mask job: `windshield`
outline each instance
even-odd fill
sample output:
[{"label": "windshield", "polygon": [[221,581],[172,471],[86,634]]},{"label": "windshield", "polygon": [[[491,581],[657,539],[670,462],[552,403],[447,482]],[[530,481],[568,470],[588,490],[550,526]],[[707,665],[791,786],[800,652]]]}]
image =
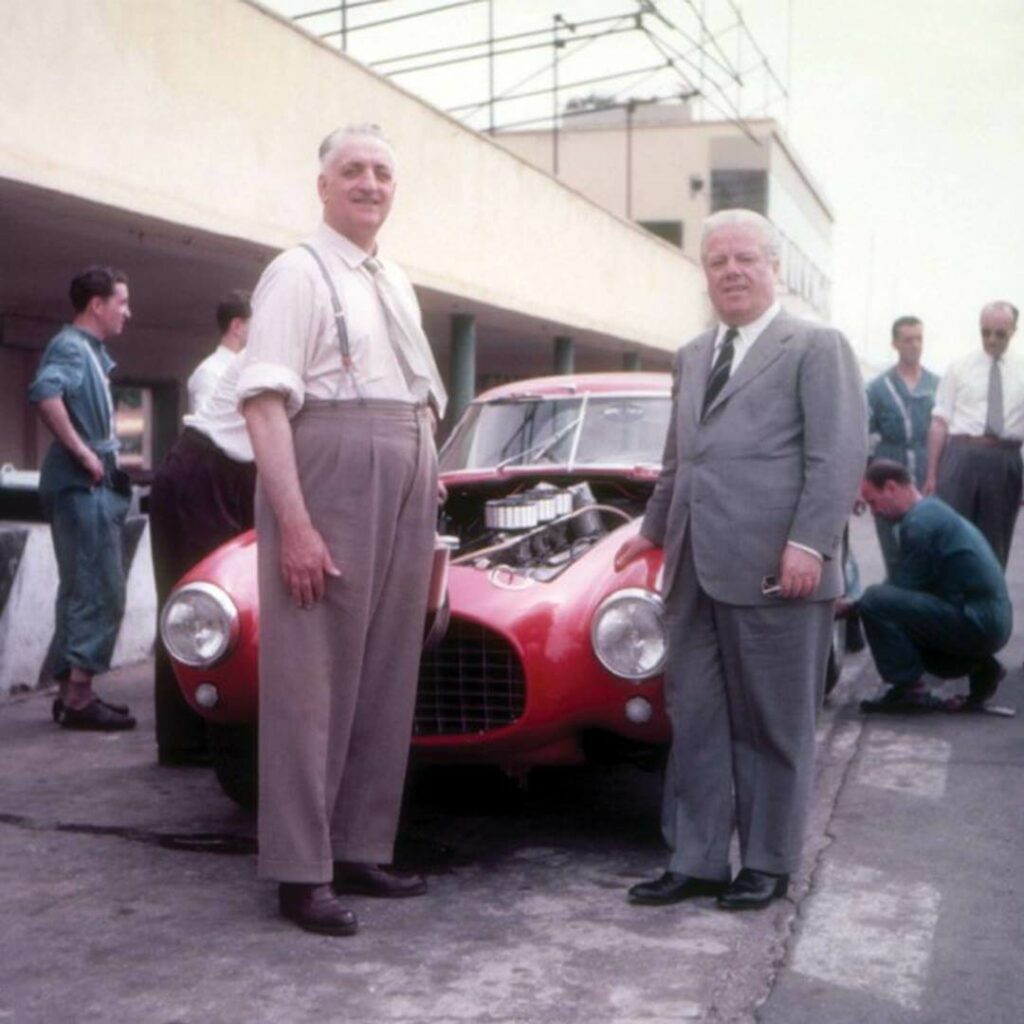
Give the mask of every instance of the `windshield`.
[{"label": "windshield", "polygon": [[533,465],[576,467],[590,465],[632,467],[641,464],[660,464],[670,412],[670,396],[628,396],[596,395],[549,398],[518,398],[471,405],[441,452],[442,472],[496,468],[514,468]]}]

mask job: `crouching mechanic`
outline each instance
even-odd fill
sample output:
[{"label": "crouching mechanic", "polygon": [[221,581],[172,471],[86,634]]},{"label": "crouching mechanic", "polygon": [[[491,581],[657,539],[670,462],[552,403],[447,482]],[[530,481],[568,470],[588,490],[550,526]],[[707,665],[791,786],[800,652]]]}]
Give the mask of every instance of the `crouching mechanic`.
[{"label": "crouching mechanic", "polygon": [[[900,553],[889,582],[868,587],[857,604],[877,670],[889,689],[876,699],[861,701],[864,712],[897,712],[939,710],[980,710],[994,694],[1005,672],[994,655],[1008,642],[1012,627],[1012,610],[1002,570],[992,548],[976,527],[938,498],[923,498],[904,466],[888,460],[878,460],[867,468],[860,493],[875,515],[896,523]],[[930,692],[922,678],[926,672],[942,678],[969,677],[969,694],[944,702]]]}]

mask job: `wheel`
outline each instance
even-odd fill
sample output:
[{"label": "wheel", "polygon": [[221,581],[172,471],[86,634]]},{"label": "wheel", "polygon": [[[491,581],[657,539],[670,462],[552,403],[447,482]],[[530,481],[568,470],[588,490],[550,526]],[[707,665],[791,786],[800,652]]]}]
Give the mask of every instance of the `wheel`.
[{"label": "wheel", "polygon": [[833,623],[832,632],[832,642],[826,667],[825,686],[825,697],[832,693],[840,678],[847,648],[846,638],[847,624],[845,620],[835,619]]},{"label": "wheel", "polygon": [[226,795],[245,809],[255,810],[258,798],[258,779],[257,728],[250,725],[212,725],[208,727],[214,771],[218,782]]}]

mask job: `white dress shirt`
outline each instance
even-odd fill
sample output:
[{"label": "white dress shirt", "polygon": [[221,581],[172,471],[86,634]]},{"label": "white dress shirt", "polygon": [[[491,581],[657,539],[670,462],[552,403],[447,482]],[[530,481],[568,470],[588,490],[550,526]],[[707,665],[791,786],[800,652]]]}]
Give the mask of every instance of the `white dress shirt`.
[{"label": "white dress shirt", "polygon": [[245,421],[238,407],[237,386],[242,367],[241,353],[232,353],[232,360],[221,375],[213,391],[197,411],[184,416],[184,425],[201,433],[211,440],[228,457],[239,462],[252,462],[254,456]]},{"label": "white dress shirt", "polygon": [[[781,305],[777,300],[758,318],[750,323],[736,328],[738,333],[733,343],[734,351],[730,372],[730,377],[734,374],[745,356],[755,342],[781,310]],[[717,358],[727,332],[731,328],[724,323],[720,323],[717,330],[712,358],[712,366]]]},{"label": "white dress shirt", "polygon": [[188,379],[187,385],[189,413],[195,413],[212,394],[222,374],[236,357],[237,353],[222,344],[198,365]]},{"label": "white dress shirt", "polygon": [[[386,316],[370,273],[363,265],[370,255],[322,222],[310,242],[324,261],[338,292],[347,325],[349,348],[353,364],[351,372],[343,366],[329,292],[312,254],[299,247],[278,255],[263,272],[252,298],[253,313],[237,388],[238,404],[264,391],[275,391],[284,397],[289,418],[298,413],[307,397],[322,399],[388,399],[414,403],[389,337]],[[408,278],[396,264],[376,258],[386,269],[407,314],[421,320],[417,299]]]},{"label": "white dress shirt", "polygon": [[[989,380],[992,358],[981,348],[953,364],[940,379],[932,415],[946,421],[950,434],[963,434],[979,437],[985,435]],[[1024,360],[1008,351],[1000,358],[1003,398],[1003,438],[1018,441],[1024,440]]]}]

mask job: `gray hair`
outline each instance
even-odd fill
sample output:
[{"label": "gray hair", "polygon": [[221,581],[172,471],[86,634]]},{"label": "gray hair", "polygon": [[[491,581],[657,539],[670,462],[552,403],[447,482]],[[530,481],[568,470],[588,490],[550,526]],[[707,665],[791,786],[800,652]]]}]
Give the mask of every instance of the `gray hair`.
[{"label": "gray hair", "polygon": [[1019,311],[1017,307],[1008,301],[1002,300],[998,300],[987,303],[981,310],[981,317],[988,313],[999,312],[1003,312],[1009,314],[1012,319],[1014,327],[1016,327],[1019,319]]},{"label": "gray hair", "polygon": [[391,152],[394,159],[394,148],[391,142],[384,134],[380,126],[372,123],[358,123],[335,129],[325,136],[318,148],[318,156],[321,168],[325,169],[330,157],[341,145],[346,139],[354,137],[367,137],[375,139],[385,145]]},{"label": "gray hair", "polygon": [[762,239],[762,245],[767,255],[772,259],[779,259],[780,243],[777,229],[767,218],[751,210],[742,208],[731,208],[714,212],[706,218],[703,225],[701,239],[701,256],[705,253],[709,238],[716,231],[728,226],[750,227],[756,230]]}]

